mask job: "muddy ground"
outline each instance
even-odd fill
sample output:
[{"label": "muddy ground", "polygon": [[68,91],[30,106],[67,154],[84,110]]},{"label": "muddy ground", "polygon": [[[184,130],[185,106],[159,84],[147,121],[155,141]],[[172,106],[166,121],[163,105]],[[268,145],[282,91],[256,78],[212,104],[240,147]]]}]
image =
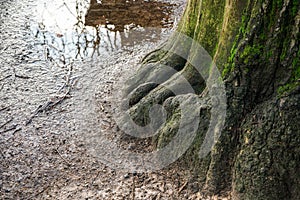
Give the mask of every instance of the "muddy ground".
[{"label": "muddy ground", "polygon": [[[205,199],[197,190],[196,183],[191,177],[190,172],[179,167],[176,163],[166,169],[157,172],[145,173],[129,173],[111,168],[94,155],[89,153],[87,146],[82,136],[89,131],[105,132],[117,137],[121,134],[114,122],[110,112],[112,108],[109,100],[115,88],[115,84],[120,78],[137,69],[139,60],[148,52],[153,49],[170,34],[170,28],[159,31],[160,37],[155,41],[146,41],[122,48],[117,45],[108,47],[104,44],[95,51],[101,54],[93,53],[94,48],[84,47],[84,42],[80,43],[80,34],[67,37],[62,29],[52,29],[41,21],[35,9],[45,8],[49,6],[46,1],[20,0],[0,1],[0,59],[1,63],[0,72],[0,199],[7,199]],[[54,4],[58,10],[64,7],[68,9],[68,2],[56,0]],[[132,145],[132,141],[124,139],[120,142],[120,146]],[[139,149],[144,149],[143,145],[149,148],[148,144],[137,144]],[[82,10],[86,9],[86,4],[80,4]],[[73,37],[77,36],[79,43],[74,42]]]}]

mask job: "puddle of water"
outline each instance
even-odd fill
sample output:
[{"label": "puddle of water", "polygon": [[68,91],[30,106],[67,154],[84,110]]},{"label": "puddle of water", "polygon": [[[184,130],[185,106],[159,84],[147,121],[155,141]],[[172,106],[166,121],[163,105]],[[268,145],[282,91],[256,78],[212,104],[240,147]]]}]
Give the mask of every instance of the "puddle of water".
[{"label": "puddle of water", "polygon": [[85,24],[91,26],[105,25],[105,27],[113,31],[118,31],[122,32],[126,30],[132,29],[134,27],[158,27],[165,28],[173,24],[172,20],[170,16],[172,13],[172,8],[175,4],[150,0],[151,1],[139,0],[103,0],[99,3],[95,0],[91,0],[91,4],[86,15],[85,20]]},{"label": "puddle of water", "polygon": [[44,55],[46,60],[52,60],[61,62],[64,64],[69,63],[75,59],[81,59],[92,58],[96,56],[108,55],[112,52],[120,50],[129,50],[144,42],[155,42],[161,39],[161,36],[173,23],[171,15],[175,4],[159,2],[150,0],[146,1],[142,0],[104,0],[100,1],[92,0],[72,0],[68,1],[58,0],[47,1],[43,0],[38,3],[35,12],[36,22],[31,24],[31,30],[36,39],[35,45]]}]

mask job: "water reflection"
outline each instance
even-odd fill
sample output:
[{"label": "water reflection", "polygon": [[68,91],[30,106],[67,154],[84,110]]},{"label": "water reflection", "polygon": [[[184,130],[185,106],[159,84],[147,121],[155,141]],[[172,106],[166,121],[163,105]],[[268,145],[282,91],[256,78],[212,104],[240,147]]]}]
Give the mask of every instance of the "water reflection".
[{"label": "water reflection", "polygon": [[172,11],[172,4],[148,0],[149,1],[139,0],[103,0],[101,2],[94,0],[70,0],[66,2],[62,0],[45,1],[37,5],[36,14],[36,19],[37,23],[33,23],[31,27],[36,39],[35,44],[44,55],[45,59],[65,64],[70,62],[75,59],[83,59],[110,53],[111,52],[120,49],[132,48],[136,45],[145,41],[154,41],[160,38],[161,31],[172,24],[170,15]]},{"label": "water reflection", "polygon": [[144,27],[166,27],[170,24],[173,24],[170,18],[171,10],[171,4],[167,3],[150,0],[149,1],[141,0],[103,0],[99,3],[95,0],[91,0],[91,4],[85,17],[85,24],[91,26],[103,25],[111,30],[116,31],[121,31],[127,30],[131,28],[139,26]]}]

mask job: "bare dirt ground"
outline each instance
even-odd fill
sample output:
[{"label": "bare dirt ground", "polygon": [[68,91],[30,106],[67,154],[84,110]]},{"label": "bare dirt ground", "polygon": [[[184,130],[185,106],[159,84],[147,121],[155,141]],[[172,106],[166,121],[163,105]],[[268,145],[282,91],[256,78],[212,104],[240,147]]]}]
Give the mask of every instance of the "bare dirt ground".
[{"label": "bare dirt ground", "polygon": [[[130,50],[110,52],[109,56],[77,61],[67,62],[58,61],[49,57],[45,49],[56,43],[43,44],[32,27],[32,19],[33,11],[36,1],[17,1],[0,1],[0,40],[0,59],[1,63],[0,72],[0,199],[7,199],[148,199],[206,199],[197,191],[196,184],[191,178],[190,172],[181,168],[175,164],[166,169],[157,172],[145,173],[129,173],[116,170],[105,165],[98,158],[87,151],[87,147],[81,136],[88,131],[106,131],[114,135],[121,135],[110,114],[111,105],[108,100],[111,96],[114,85],[120,77],[126,75],[125,70],[132,70],[145,53],[153,49],[157,42],[138,45]],[[90,113],[84,113],[91,104],[96,105],[99,109]],[[125,146],[133,142],[125,140],[120,144]],[[55,41],[61,36],[55,33],[53,37]]]}]

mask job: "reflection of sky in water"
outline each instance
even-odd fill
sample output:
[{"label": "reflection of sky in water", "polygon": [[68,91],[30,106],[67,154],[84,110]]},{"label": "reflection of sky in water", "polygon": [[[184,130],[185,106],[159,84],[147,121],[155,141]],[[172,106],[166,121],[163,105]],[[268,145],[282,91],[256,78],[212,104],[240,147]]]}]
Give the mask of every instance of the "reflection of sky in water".
[{"label": "reflection of sky in water", "polygon": [[114,25],[98,25],[94,27],[90,26],[85,26],[85,16],[89,7],[89,0],[53,0],[49,1],[45,0],[41,0],[33,12],[36,17],[36,21],[31,24],[32,31],[36,38],[36,42],[35,44],[39,49],[45,55],[45,59],[68,63],[75,59],[82,59],[95,56],[104,55],[116,50],[134,48],[135,45],[144,41],[154,41],[159,38],[160,34],[165,30],[161,28],[139,27],[141,26],[131,28],[132,24],[124,26],[124,31],[116,31]]}]

